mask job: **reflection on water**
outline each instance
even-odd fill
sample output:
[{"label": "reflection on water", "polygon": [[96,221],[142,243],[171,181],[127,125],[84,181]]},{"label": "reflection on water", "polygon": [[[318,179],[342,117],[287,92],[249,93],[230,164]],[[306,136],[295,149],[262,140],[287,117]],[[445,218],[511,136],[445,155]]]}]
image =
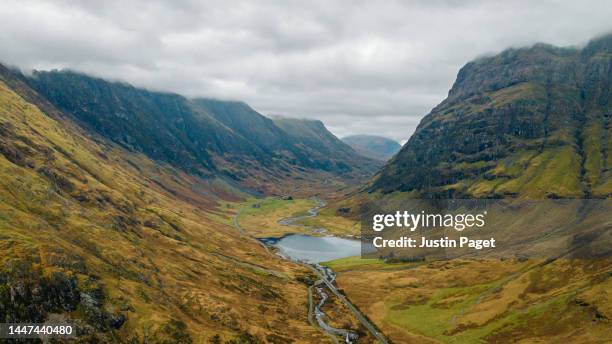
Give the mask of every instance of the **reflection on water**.
[{"label": "reflection on water", "polygon": [[354,240],[330,236],[316,237],[298,234],[294,234],[279,238],[271,238],[261,239],[265,244],[276,246],[282,254],[294,260],[310,263],[317,263],[353,256],[361,255],[361,244],[359,240]]}]

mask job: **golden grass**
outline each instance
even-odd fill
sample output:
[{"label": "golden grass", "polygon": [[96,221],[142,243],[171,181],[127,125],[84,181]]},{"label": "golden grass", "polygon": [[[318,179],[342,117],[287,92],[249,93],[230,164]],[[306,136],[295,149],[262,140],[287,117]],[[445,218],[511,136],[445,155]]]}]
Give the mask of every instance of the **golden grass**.
[{"label": "golden grass", "polygon": [[608,277],[612,270],[612,262],[605,261],[559,260],[545,265],[542,261],[485,260],[477,261],[463,260],[443,261],[420,265],[408,264],[385,264],[354,258],[326,263],[339,271],[338,284],[351,300],[374,321],[391,340],[398,343],[408,343],[426,338],[432,341],[452,343],[475,342],[508,342],[538,340],[548,342],[577,333],[582,334],[570,342],[598,342],[612,340],[609,330],[611,301],[608,295],[601,292],[612,285]]},{"label": "golden grass", "polygon": [[263,200],[253,200],[241,206],[243,210],[239,213],[238,221],[240,225],[246,232],[255,237],[280,237],[287,234],[301,232],[300,228],[284,226],[277,222],[284,218],[292,217],[304,214],[310,209],[315,206],[315,202],[310,199],[284,200],[276,198],[267,198]]}]

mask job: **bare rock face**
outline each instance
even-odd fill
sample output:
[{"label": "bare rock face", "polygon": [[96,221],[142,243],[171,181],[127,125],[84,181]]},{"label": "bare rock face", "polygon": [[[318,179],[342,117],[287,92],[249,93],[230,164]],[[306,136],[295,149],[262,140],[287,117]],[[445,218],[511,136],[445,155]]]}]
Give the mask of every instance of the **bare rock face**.
[{"label": "bare rock face", "polygon": [[424,197],[543,197],[558,198],[607,197],[612,194],[612,175],[608,167],[612,161],[608,148],[611,144],[610,119],[612,112],[612,35],[591,41],[585,48],[561,48],[540,44],[527,48],[506,50],[498,55],[479,59],[469,63],[461,69],[447,98],[422,120],[415,133],[403,148],[375,179],[369,191],[412,191]]}]

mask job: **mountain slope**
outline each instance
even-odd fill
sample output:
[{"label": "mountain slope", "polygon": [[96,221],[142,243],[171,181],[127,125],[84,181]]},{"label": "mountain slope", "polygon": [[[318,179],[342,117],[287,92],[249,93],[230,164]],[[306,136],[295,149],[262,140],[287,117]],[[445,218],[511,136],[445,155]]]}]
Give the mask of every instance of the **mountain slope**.
[{"label": "mountain slope", "polygon": [[180,169],[150,159],[143,154],[125,148],[95,133],[87,132],[7,70],[0,69],[0,322],[42,322],[52,315],[66,319],[78,326],[79,342],[120,342],[179,343],[208,342],[215,334],[226,340],[236,337],[281,342],[326,342],[327,338],[307,323],[307,286],[295,280],[306,277],[307,270],[270,255],[256,242],[242,235],[228,223],[233,209],[216,202],[233,198],[226,187],[184,172]]},{"label": "mountain slope", "polygon": [[206,113],[192,106],[185,97],[174,94],[147,91],[120,83],[113,83],[71,72],[36,72],[26,81],[35,89],[61,110],[72,115],[89,128],[129,149],[143,152],[153,158],[165,161],[192,172],[198,171],[209,172],[216,169],[213,159],[213,154],[262,154],[249,145],[247,141],[213,119]]},{"label": "mountain slope", "polygon": [[288,134],[296,145],[307,152],[308,156],[312,163],[322,161],[319,167],[326,170],[337,169],[344,171],[349,171],[356,168],[356,166],[361,166],[361,171],[358,172],[357,176],[363,176],[368,172],[380,166],[380,162],[362,156],[327,130],[322,121],[279,117],[277,116],[273,118],[275,124]]},{"label": "mountain slope", "polygon": [[[403,343],[550,343],[562,341],[569,343],[611,342],[612,300],[606,291],[612,286],[612,216],[612,181],[609,148],[612,143],[610,134],[612,67],[612,35],[594,40],[582,49],[557,48],[541,44],[528,48],[507,50],[500,54],[470,62],[462,68],[447,98],[422,120],[415,133],[400,151],[364,189],[333,205],[335,214],[361,220],[361,237],[370,239],[381,234],[388,240],[410,237],[416,240],[445,238],[496,239],[495,248],[466,252],[458,246],[415,248],[397,248],[391,245],[376,252],[375,259],[346,258],[328,264],[337,274],[337,283],[351,300],[394,342]],[[367,225],[373,214],[393,214],[403,210],[416,214],[486,214],[486,225],[482,228],[457,231],[447,228],[383,231],[369,236]]]},{"label": "mountain slope", "polygon": [[369,190],[387,193],[395,191],[413,191],[418,194],[436,197],[547,197],[556,198],[607,197],[612,194],[612,158],[609,151],[612,138],[610,134],[612,66],[612,35],[591,41],[584,49],[558,48],[541,44],[528,48],[507,50],[496,56],[484,58],[469,63],[461,69],[447,98],[422,120],[414,134],[392,161],[377,176]]},{"label": "mountain slope", "polygon": [[356,176],[373,172],[380,164],[360,156],[351,151],[334,136],[327,129],[322,123],[310,127],[305,141],[304,128],[298,128],[297,124],[291,125],[280,119],[273,120],[260,114],[244,103],[198,98],[192,101],[204,109],[214,118],[247,139],[259,148],[274,157],[277,162],[287,161],[294,165],[319,170]]},{"label": "mountain slope", "polygon": [[[150,91],[136,88],[127,84],[108,81],[68,71],[35,72],[30,77],[20,76],[26,83],[56,107],[73,118],[82,126],[132,151],[143,153],[152,159],[162,161],[193,174],[210,178],[217,176],[229,177],[247,187],[270,193],[281,192],[278,186],[286,181],[303,179],[305,174],[328,173],[331,177],[348,180],[357,175],[367,175],[374,172],[375,163],[363,163],[364,159],[355,154],[337,155],[334,162],[322,155],[311,156],[311,147],[305,147],[272,122],[243,103],[201,99],[191,100],[176,94]],[[319,130],[327,131],[322,125]]]},{"label": "mountain slope", "polygon": [[342,138],[342,141],[346,143],[362,155],[371,158],[384,161],[389,159],[400,150],[401,147],[399,143],[385,137],[369,135],[353,135]]},{"label": "mountain slope", "polygon": [[258,113],[245,103],[234,101],[224,101],[212,99],[197,98],[192,101],[203,109],[217,120],[249,140],[251,142],[265,150],[272,152],[287,143],[287,138],[285,133],[272,122],[272,120]]}]

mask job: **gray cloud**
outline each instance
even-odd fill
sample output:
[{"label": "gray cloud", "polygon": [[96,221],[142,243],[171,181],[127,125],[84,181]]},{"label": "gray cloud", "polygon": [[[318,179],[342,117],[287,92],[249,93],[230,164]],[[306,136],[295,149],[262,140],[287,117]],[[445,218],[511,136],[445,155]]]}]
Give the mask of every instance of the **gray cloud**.
[{"label": "gray cloud", "polygon": [[320,119],[338,136],[360,133],[379,134],[399,140],[409,137],[421,118],[445,97],[460,67],[475,57],[513,47],[545,42],[561,46],[582,44],[592,37],[612,30],[612,6],[606,1],[387,1],[171,1],[8,1],[0,7],[0,61],[26,69],[68,68],[107,78],[122,80],[152,89],[171,91],[191,96],[202,96],[244,100],[261,112]]}]

